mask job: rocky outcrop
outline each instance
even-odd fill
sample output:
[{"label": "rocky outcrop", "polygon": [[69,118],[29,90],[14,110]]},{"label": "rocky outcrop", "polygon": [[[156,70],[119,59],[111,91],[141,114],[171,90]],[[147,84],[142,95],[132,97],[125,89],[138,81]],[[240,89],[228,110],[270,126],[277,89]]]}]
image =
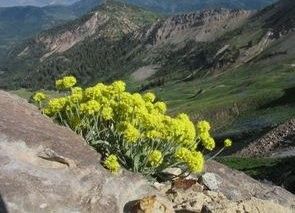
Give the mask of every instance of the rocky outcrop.
[{"label": "rocky outcrop", "polygon": [[242,172],[237,171],[229,168],[217,162],[213,161],[208,161],[206,165],[206,171],[216,175],[215,179],[217,180],[218,184],[217,189],[213,189],[213,191],[220,192],[224,194],[229,200],[238,201],[251,199],[253,197],[264,200],[271,200],[284,206],[293,208],[295,212],[295,196],[288,191],[278,186],[262,183],[254,179]]},{"label": "rocky outcrop", "polygon": [[246,20],[254,13],[250,11],[240,10],[214,9],[216,10],[205,10],[201,12],[197,12],[178,15],[170,17],[164,21],[159,22],[154,24],[147,32],[145,36],[153,38],[153,44],[158,45],[166,43],[166,42],[179,43],[188,39],[191,39],[200,42],[212,41],[222,34],[239,26]]},{"label": "rocky outcrop", "polygon": [[[290,213],[295,212],[295,207],[282,205],[275,200],[267,200],[251,196],[247,198],[236,200],[231,199],[226,196],[220,191],[213,191],[201,184],[191,177],[184,179],[176,179],[170,186],[167,182],[162,185],[166,185],[160,189],[168,198],[172,204],[175,212],[214,213],[234,213],[241,212],[245,213],[249,212],[254,213],[259,213],[263,212],[268,213]],[[138,213],[143,212],[170,212],[169,210],[171,205],[167,204],[163,202],[155,196],[150,197],[146,197],[134,203],[133,206],[134,212]],[[210,173],[209,176],[217,175],[218,174]],[[206,172],[201,179],[206,178]],[[243,179],[239,180],[243,182]]]},{"label": "rocky outcrop", "polygon": [[251,143],[245,148],[238,153],[239,155],[244,156],[250,157],[273,156],[279,156],[283,157],[290,156],[295,156],[295,119],[293,119],[275,128],[257,140],[256,140]]},{"label": "rocky outcrop", "polygon": [[135,200],[147,195],[157,193],[147,183],[142,177],[124,171],[121,175],[114,175],[103,168],[100,164],[100,155],[88,146],[83,139],[68,129],[55,124],[49,119],[39,113],[37,108],[25,102],[26,101],[5,92],[0,91],[0,194],[9,212],[122,212],[125,204],[131,200]]},{"label": "rocky outcrop", "polygon": [[[207,172],[203,177],[201,182],[198,178],[190,176],[184,183],[180,180],[169,183],[155,183],[154,187],[141,176],[125,171],[117,175],[112,174],[103,168],[100,163],[100,155],[94,150],[80,137],[67,128],[57,125],[50,119],[40,114],[37,108],[18,97],[0,90],[0,212],[99,212],[126,212],[167,213],[184,210],[198,212],[229,212],[234,211],[267,212],[271,209],[275,209],[279,212],[293,212],[295,200],[294,195],[279,187],[268,186],[257,181],[240,172],[234,171],[218,163],[212,161],[207,164]],[[166,173],[180,174],[178,170],[169,169]]]}]

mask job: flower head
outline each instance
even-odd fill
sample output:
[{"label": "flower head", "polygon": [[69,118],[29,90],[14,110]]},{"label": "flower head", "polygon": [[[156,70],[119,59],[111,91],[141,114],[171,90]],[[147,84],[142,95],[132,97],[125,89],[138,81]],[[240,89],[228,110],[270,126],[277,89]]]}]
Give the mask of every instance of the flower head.
[{"label": "flower head", "polygon": [[113,90],[116,92],[120,93],[125,91],[125,86],[126,86],[125,82],[121,81],[114,81],[116,82],[112,83]]},{"label": "flower head", "polygon": [[139,130],[135,128],[132,124],[128,123],[127,122],[126,128],[123,133],[124,139],[128,142],[135,142],[140,138],[140,134]]},{"label": "flower head", "polygon": [[113,109],[110,107],[103,107],[102,112],[101,110],[101,115],[104,120],[111,120],[113,117]]},{"label": "flower head", "polygon": [[65,89],[73,87],[77,82],[76,78],[73,76],[65,76],[63,79],[63,85]]},{"label": "flower head", "polygon": [[148,161],[152,167],[157,167],[162,163],[163,159],[163,157],[161,151],[157,150],[153,150],[148,156]]},{"label": "flower head", "polygon": [[60,90],[65,89],[72,88],[77,82],[76,78],[73,76],[66,76],[61,79],[56,80],[55,84],[57,89]]},{"label": "flower head", "polygon": [[104,162],[104,166],[108,169],[113,173],[114,173],[118,172],[120,168],[120,163],[119,165],[118,159],[116,155],[110,154],[112,155],[110,155],[106,158]]},{"label": "flower head", "polygon": [[204,169],[204,158],[202,153],[198,151],[193,151],[190,157],[190,159],[187,163],[189,170],[194,173],[201,173]]},{"label": "flower head", "polygon": [[191,151],[183,147],[181,147],[176,150],[175,157],[181,162],[185,163],[187,167],[191,172],[195,173],[199,173],[203,171],[204,167],[204,158],[201,152],[195,151]]},{"label": "flower head", "polygon": [[50,100],[49,100],[48,104],[44,110],[44,113],[48,115],[53,115],[61,111],[65,106],[67,102],[66,98],[62,97],[63,98],[54,98]]},{"label": "flower head", "polygon": [[197,127],[195,128],[197,128],[197,132],[200,134],[201,133],[208,132],[211,128],[209,122],[205,121],[201,121],[197,123]]},{"label": "flower head", "polygon": [[33,100],[38,103],[40,103],[44,100],[46,99],[46,95],[45,94],[41,92],[39,92],[35,93],[35,95],[33,96]]},{"label": "flower head", "polygon": [[155,95],[153,93],[149,92],[143,95],[143,99],[147,102],[154,102],[155,98]]},{"label": "flower head", "polygon": [[158,102],[154,104],[154,108],[158,110],[159,112],[164,114],[166,112],[167,108],[166,104],[163,102]]},{"label": "flower head", "polygon": [[91,100],[89,101],[81,104],[80,107],[81,112],[86,114],[87,115],[92,115],[98,112],[99,112],[101,106],[100,105],[97,101],[93,100]]},{"label": "flower head", "polygon": [[232,146],[232,140],[228,139],[224,140],[224,147],[226,147],[227,148]]}]

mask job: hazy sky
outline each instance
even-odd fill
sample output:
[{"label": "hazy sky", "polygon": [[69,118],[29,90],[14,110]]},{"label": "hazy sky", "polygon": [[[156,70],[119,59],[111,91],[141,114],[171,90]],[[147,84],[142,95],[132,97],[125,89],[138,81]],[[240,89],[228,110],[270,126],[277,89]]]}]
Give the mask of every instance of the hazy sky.
[{"label": "hazy sky", "polygon": [[20,6],[29,5],[40,6],[44,6],[52,4],[70,4],[79,0],[0,0],[0,7]]}]

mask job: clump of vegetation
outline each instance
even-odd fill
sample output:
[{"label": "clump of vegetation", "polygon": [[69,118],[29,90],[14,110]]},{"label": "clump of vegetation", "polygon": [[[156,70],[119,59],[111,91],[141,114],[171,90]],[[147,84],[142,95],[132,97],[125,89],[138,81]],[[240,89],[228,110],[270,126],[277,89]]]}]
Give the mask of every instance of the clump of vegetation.
[{"label": "clump of vegetation", "polygon": [[[43,113],[51,117],[60,123],[69,127],[77,133],[82,135],[88,143],[103,155],[104,159],[103,165],[114,173],[119,171],[121,166],[129,170],[147,175],[156,175],[163,170],[170,167],[179,167],[185,172],[201,173],[204,168],[204,156],[200,149],[212,151],[215,147],[215,142],[210,133],[210,124],[206,121],[199,121],[195,127],[187,115],[182,113],[175,117],[168,116],[166,113],[167,108],[165,103],[157,101],[155,95],[149,92],[142,95],[138,93],[131,94],[125,91],[125,83],[122,81],[116,81],[109,85],[99,83],[94,86],[83,89],[80,87],[75,87],[77,80],[72,76],[68,76],[56,81],[56,87],[64,96],[50,99],[44,102],[45,95],[38,93],[32,98],[41,106]],[[231,141],[225,141],[226,147],[231,145]]]}]

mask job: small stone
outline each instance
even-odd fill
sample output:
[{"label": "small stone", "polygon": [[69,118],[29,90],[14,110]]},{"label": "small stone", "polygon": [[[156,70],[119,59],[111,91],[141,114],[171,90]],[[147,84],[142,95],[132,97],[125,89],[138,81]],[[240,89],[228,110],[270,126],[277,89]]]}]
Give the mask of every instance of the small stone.
[{"label": "small stone", "polygon": [[154,185],[154,189],[155,188],[161,192],[166,193],[171,187],[171,183],[169,182],[160,183],[158,182],[154,182],[153,187]]},{"label": "small stone", "polygon": [[42,205],[41,203],[39,207],[42,209],[46,208],[48,205],[46,203],[42,203]]},{"label": "small stone", "polygon": [[173,204],[167,201],[167,200],[155,195],[151,196],[148,196],[136,201],[135,205],[132,207],[132,211],[130,212],[139,213],[144,213],[142,212],[149,213],[173,213],[174,211],[172,205]]},{"label": "small stone", "polygon": [[214,173],[204,173],[206,174],[202,175],[201,179],[201,183],[207,187],[208,187],[209,190],[218,190],[219,186],[222,182],[222,178],[218,175]]},{"label": "small stone", "polygon": [[170,176],[179,176],[182,172],[183,171],[179,168],[167,168],[163,170],[162,173]]},{"label": "small stone", "polygon": [[197,183],[192,186],[192,190],[196,192],[202,192],[204,190],[204,186],[198,183]]}]

